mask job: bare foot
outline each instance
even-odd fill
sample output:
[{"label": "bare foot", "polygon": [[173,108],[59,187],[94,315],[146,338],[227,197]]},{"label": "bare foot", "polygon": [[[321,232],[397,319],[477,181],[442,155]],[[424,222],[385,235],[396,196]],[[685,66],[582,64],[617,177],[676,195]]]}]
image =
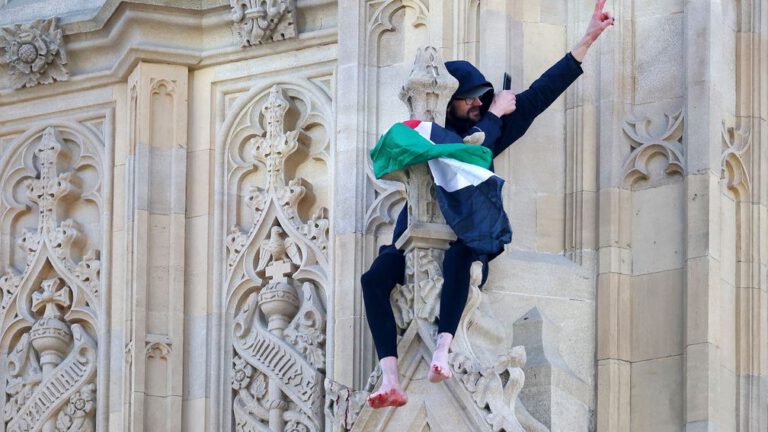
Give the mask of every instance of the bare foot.
[{"label": "bare foot", "polygon": [[440,333],[438,336],[437,345],[434,352],[428,376],[429,381],[433,383],[438,383],[452,377],[452,373],[448,361],[449,356],[448,353],[453,336],[449,333]]},{"label": "bare foot", "polygon": [[398,407],[405,405],[407,402],[407,396],[405,392],[402,388],[399,381],[399,375],[396,357],[384,357],[380,362],[382,373],[382,384],[379,389],[368,397],[367,401],[370,406],[375,409],[391,406]]},{"label": "bare foot", "polygon": [[383,384],[378,391],[370,395],[367,400],[368,404],[372,408],[376,409],[390,406],[395,407],[399,407],[405,405],[407,402],[407,395],[401,388],[397,387],[386,388]]}]

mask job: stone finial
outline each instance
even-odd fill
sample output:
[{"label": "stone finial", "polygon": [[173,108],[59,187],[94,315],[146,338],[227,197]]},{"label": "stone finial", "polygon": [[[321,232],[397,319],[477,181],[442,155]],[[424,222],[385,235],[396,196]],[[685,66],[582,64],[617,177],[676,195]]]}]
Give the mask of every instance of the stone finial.
[{"label": "stone finial", "polygon": [[16,88],[31,87],[41,84],[49,84],[55,81],[65,81],[69,79],[68,71],[64,67],[67,62],[67,56],[64,47],[62,30],[58,28],[56,18],[50,18],[46,20],[37,20],[29,24],[19,24],[8,27],[0,28],[0,65],[5,65],[10,73],[12,85]]},{"label": "stone finial", "polygon": [[[434,195],[434,184],[426,164],[408,167],[402,174],[390,178],[407,183],[409,227],[395,245],[406,250],[413,247],[427,247],[447,250],[449,242],[455,239],[455,234],[446,224]],[[440,123],[444,124],[447,104],[458,86],[458,81],[449,74],[436,48],[429,46],[423,48],[419,48],[409,77],[402,89],[399,96],[409,109],[411,119]]]},{"label": "stone finial", "polygon": [[40,215],[40,224],[43,231],[52,233],[56,231],[55,224],[55,207],[60,198],[75,191],[71,172],[59,173],[57,163],[60,159],[63,146],[61,137],[55,128],[49,127],[45,131],[41,140],[34,153],[39,163],[39,178],[29,179],[25,181],[24,185],[27,191],[27,196],[30,201],[38,206]]},{"label": "stone finial", "polygon": [[446,109],[451,97],[458,87],[458,82],[447,70],[436,48],[431,46],[418,49],[415,61],[409,79],[403,87],[399,96],[409,109],[411,119],[434,122],[444,125],[446,113]]}]

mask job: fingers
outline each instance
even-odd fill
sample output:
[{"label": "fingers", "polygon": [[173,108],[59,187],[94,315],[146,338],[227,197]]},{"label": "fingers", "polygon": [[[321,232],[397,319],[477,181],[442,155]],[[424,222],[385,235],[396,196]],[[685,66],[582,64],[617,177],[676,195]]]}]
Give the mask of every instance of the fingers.
[{"label": "fingers", "polygon": [[596,15],[602,12],[607,0],[597,0],[596,4],[595,5],[595,13]]}]

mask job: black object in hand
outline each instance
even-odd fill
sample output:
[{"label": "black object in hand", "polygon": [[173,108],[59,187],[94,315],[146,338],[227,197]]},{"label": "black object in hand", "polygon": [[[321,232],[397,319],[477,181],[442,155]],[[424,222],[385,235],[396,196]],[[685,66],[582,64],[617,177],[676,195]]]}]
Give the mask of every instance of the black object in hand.
[{"label": "black object in hand", "polygon": [[503,90],[510,90],[511,88],[511,77],[508,72],[507,74],[505,71],[503,81]]}]

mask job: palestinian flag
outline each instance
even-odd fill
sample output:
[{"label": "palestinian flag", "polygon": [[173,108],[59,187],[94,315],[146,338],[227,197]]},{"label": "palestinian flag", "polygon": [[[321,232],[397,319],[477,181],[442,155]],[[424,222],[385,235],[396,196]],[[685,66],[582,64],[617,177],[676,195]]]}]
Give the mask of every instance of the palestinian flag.
[{"label": "palestinian flag", "polygon": [[504,181],[489,170],[493,155],[485,146],[464,144],[460,136],[434,123],[413,120],[394,125],[380,139],[370,154],[373,162],[375,176],[379,178],[386,174],[415,164],[428,162],[435,183],[437,199],[446,221],[460,239],[478,255],[496,256],[511,239],[511,230],[508,219],[503,207],[501,193]]}]

